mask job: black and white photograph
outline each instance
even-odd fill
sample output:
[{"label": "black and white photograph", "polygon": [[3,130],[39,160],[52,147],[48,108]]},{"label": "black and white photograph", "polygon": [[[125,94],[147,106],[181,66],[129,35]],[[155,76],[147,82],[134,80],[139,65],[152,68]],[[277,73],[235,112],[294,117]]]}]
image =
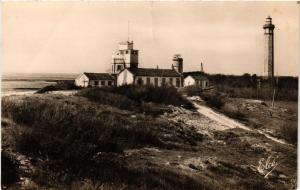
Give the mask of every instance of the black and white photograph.
[{"label": "black and white photograph", "polygon": [[89,1],[38,0],[34,1],[5,1],[1,3],[1,189],[8,190],[179,190],[290,190],[298,189],[297,161],[298,157],[298,97],[300,4],[296,1]]}]

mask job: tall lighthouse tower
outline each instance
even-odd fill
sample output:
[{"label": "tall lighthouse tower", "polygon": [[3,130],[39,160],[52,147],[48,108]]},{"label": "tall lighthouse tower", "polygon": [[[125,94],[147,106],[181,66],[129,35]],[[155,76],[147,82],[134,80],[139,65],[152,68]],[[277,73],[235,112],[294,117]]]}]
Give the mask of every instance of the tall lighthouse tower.
[{"label": "tall lighthouse tower", "polygon": [[272,23],[272,18],[269,16],[268,16],[264,25],[263,24],[265,43],[265,47],[264,66],[264,76],[269,79],[274,77],[274,30],[275,26]]}]

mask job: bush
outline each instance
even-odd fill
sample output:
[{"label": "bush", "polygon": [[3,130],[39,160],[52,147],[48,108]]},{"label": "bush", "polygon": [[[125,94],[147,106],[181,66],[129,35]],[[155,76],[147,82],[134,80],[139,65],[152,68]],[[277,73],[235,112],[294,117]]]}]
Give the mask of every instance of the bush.
[{"label": "bush", "polygon": [[15,145],[18,150],[22,153],[29,153],[35,155],[37,155],[39,150],[40,150],[39,138],[37,136],[33,135],[30,133],[26,132],[26,133],[21,134],[16,141],[16,145]]},{"label": "bush", "polygon": [[128,98],[135,101],[142,102],[150,102],[167,105],[182,106],[186,108],[190,109],[194,108],[193,104],[190,102],[180,94],[176,88],[167,86],[162,87],[146,86],[124,85],[125,86],[115,87],[99,88],[100,90],[126,96]]},{"label": "bush", "polygon": [[298,132],[297,125],[289,125],[291,126],[286,125],[284,126],[282,126],[281,130],[280,128],[280,132],[284,139],[285,139],[290,143],[296,144],[298,139]]},{"label": "bush", "polygon": [[192,86],[187,86],[183,88],[182,92],[188,96],[199,96],[201,94],[202,90],[202,89],[194,85],[190,85]]},{"label": "bush", "polygon": [[38,90],[37,91],[36,93],[45,93],[50,91],[67,90],[77,90],[82,88],[77,86],[76,86],[73,80],[68,80],[64,81],[59,81],[55,84],[53,85],[49,85]]},{"label": "bush", "polygon": [[100,103],[100,104],[109,105],[122,109],[130,110],[133,111],[137,109],[139,105],[139,103],[135,101],[130,99],[125,96],[109,92],[104,91],[100,88],[87,88],[89,89],[84,89],[78,92],[77,95],[80,96],[85,97],[92,101]]},{"label": "bush", "polygon": [[194,109],[194,105],[180,94],[175,88],[171,87],[164,87],[142,86],[134,86],[128,85],[126,86],[115,87],[95,88],[90,88],[84,89],[78,92],[77,96],[85,97],[92,101],[102,104],[106,105],[110,105],[118,108],[147,114],[151,115],[156,116],[161,114],[168,109],[166,105],[182,106],[188,109]]},{"label": "bush", "polygon": [[215,108],[220,109],[224,106],[225,102],[224,97],[221,95],[217,93],[215,94],[209,93],[211,94],[205,93],[201,93],[200,97],[210,106]]},{"label": "bush", "polygon": [[122,109],[136,112],[140,113],[144,113],[148,115],[156,116],[161,115],[164,111],[161,106],[154,104],[147,103],[133,100],[123,95],[118,94],[110,92],[104,91],[100,88],[90,88],[79,91],[76,96],[80,96],[85,97],[92,101],[99,103],[99,104],[108,105]]},{"label": "bush", "polygon": [[[16,137],[16,146],[17,150],[27,155],[38,157],[47,158],[51,160],[53,165],[47,163],[47,166],[55,170],[62,170],[67,169],[75,175],[79,175],[99,176],[92,172],[101,172],[90,168],[99,167],[99,161],[93,158],[99,153],[103,154],[108,153],[119,153],[126,149],[131,149],[151,146],[171,149],[173,148],[190,149],[201,139],[201,135],[197,133],[195,129],[185,128],[163,120],[156,120],[151,117],[140,116],[137,118],[132,118],[130,113],[126,113],[117,109],[93,103],[81,97],[71,96],[73,97],[54,95],[42,95],[44,96],[4,97],[2,100],[2,115],[20,124],[24,124],[30,128]],[[104,172],[113,171],[113,167],[103,166]],[[116,163],[116,167],[122,163]],[[105,162],[104,166],[110,162]]]},{"label": "bush", "polygon": [[17,181],[18,181],[18,176],[17,171],[18,165],[17,161],[13,160],[13,159],[7,152],[3,151],[1,151],[1,180],[2,186],[5,185],[9,185]]},{"label": "bush", "polygon": [[[268,80],[262,80],[262,78],[255,75],[250,75],[246,73],[242,76],[226,75],[217,74],[215,75],[209,75],[210,82],[216,85],[215,86],[219,92],[228,93],[229,97],[238,98],[261,99],[264,100],[272,100],[274,88],[273,87]],[[276,89],[275,100],[279,100],[298,101],[298,77],[282,77],[278,76],[280,77],[276,77]]]},{"label": "bush", "polygon": [[222,108],[222,110],[221,111],[226,115],[234,119],[236,119],[240,120],[245,121],[247,120],[244,114],[238,110],[239,109],[233,106],[234,105],[225,104]]}]

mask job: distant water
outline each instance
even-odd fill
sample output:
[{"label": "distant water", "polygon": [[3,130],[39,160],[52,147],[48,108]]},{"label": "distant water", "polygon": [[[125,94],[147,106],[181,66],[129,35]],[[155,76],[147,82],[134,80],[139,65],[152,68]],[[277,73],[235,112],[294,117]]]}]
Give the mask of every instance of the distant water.
[{"label": "distant water", "polygon": [[1,91],[1,95],[23,94],[31,94],[35,92],[37,90],[46,86],[54,84],[62,80],[73,80],[79,75],[75,74],[51,74],[45,73],[47,74],[39,73],[30,74],[28,73],[4,73],[6,74],[2,74]]}]

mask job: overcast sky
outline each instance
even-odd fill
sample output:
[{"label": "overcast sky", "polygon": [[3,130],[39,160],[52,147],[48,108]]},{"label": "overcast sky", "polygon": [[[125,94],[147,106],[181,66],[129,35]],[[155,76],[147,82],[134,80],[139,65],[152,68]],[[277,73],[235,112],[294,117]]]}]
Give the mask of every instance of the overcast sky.
[{"label": "overcast sky", "polygon": [[2,7],[3,72],[63,73],[98,72],[105,72],[110,70],[112,53],[117,50],[119,41],[127,41],[127,24],[130,20],[130,39],[134,41],[134,47],[140,51],[139,60],[139,67],[150,67],[171,68],[173,54],[180,53],[184,61],[184,71],[200,70],[200,62],[204,62],[204,70],[209,73],[239,74],[248,73],[261,75],[263,71],[264,43],[264,38],[262,26],[267,16],[271,16],[275,25],[275,73],[281,75],[298,75],[299,51],[299,4],[294,2],[177,2],[39,2],[3,2]]}]

